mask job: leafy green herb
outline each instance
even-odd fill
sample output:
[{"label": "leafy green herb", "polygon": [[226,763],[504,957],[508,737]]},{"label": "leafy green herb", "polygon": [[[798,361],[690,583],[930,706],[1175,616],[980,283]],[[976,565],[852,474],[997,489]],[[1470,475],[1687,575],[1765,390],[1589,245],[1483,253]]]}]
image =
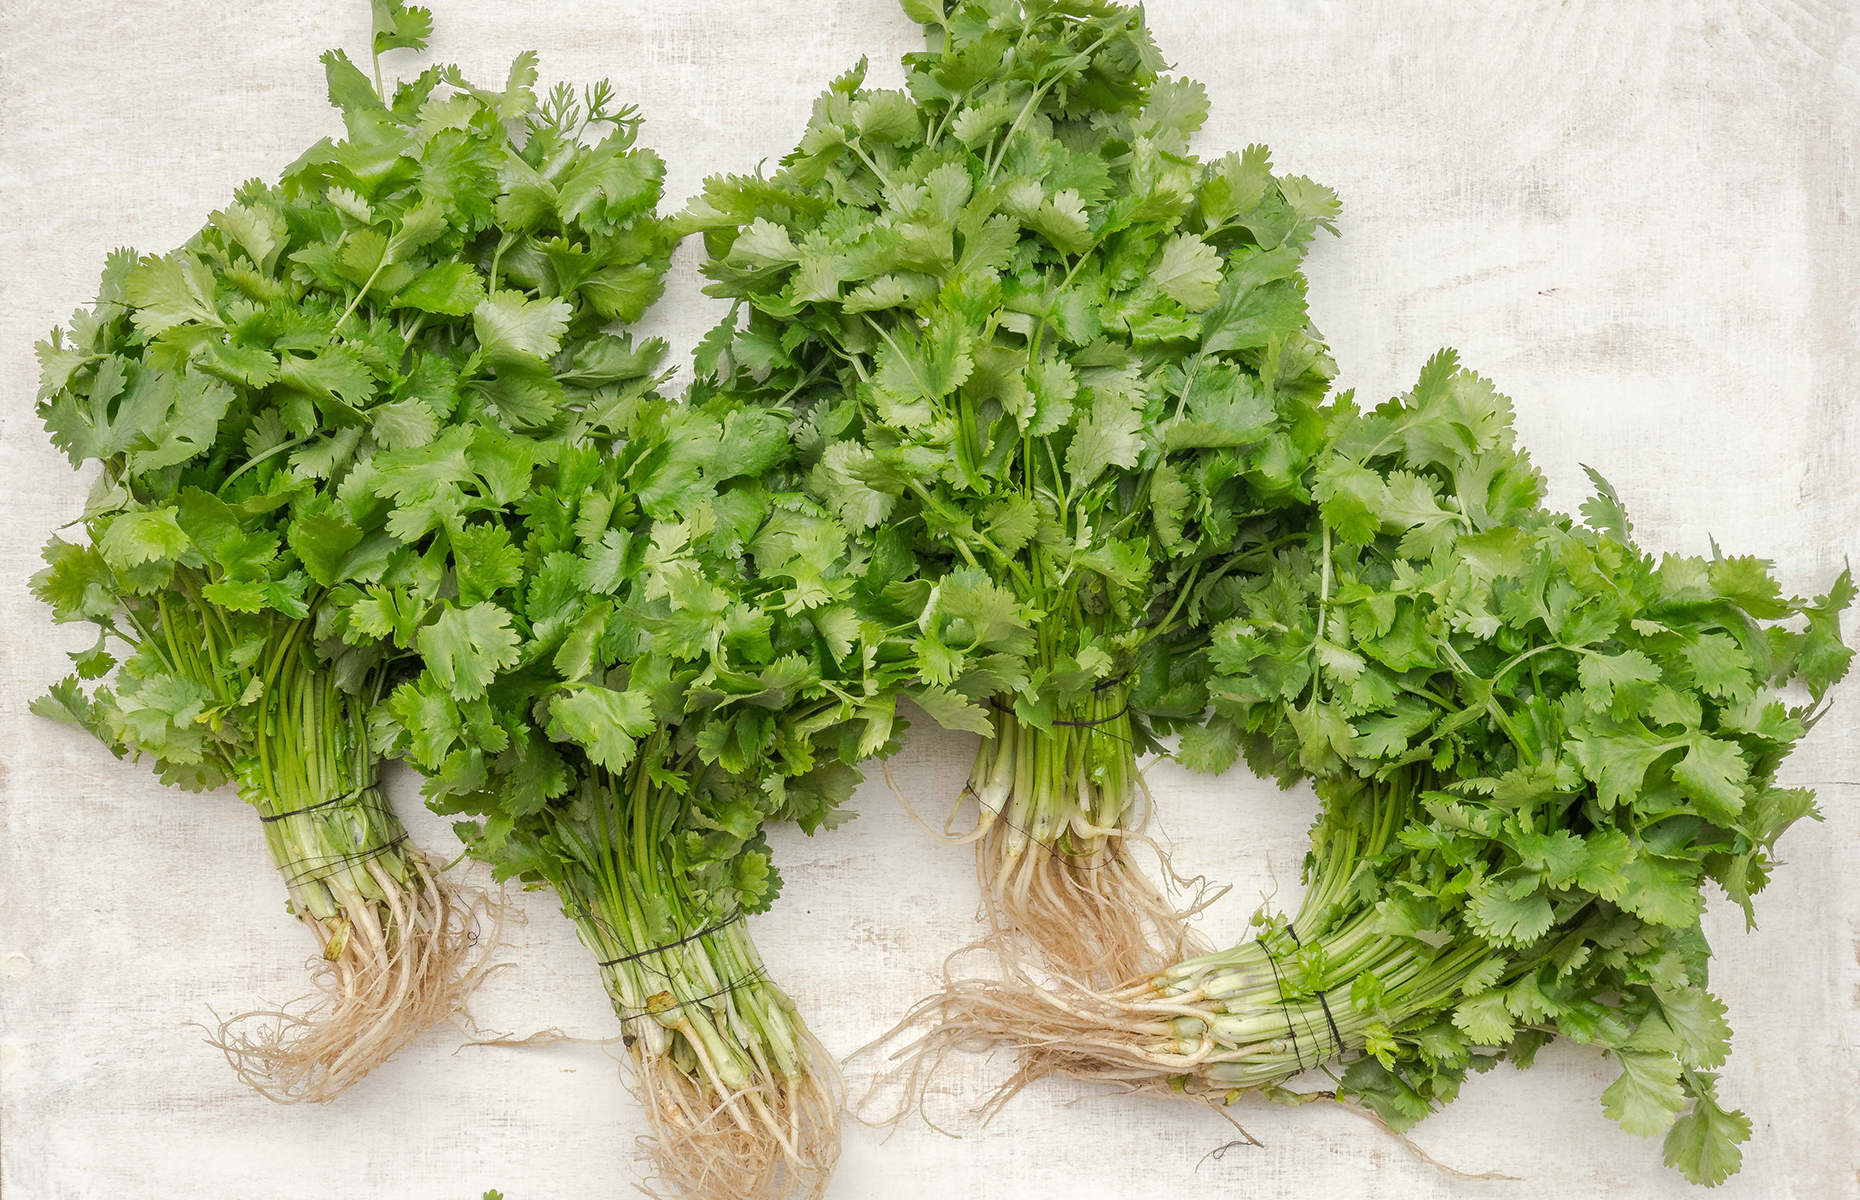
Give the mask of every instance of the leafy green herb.
[{"label": "leafy green herb", "polygon": [[838,1153],[838,1077],[789,999],[763,969],[743,918],[766,910],[782,886],[763,831],[768,821],[794,820],[809,832],[838,825],[864,759],[896,747],[896,689],[914,670],[910,647],[862,615],[863,563],[834,515],[796,489],[788,423],[763,410],[716,398],[687,408],[644,394],[610,410],[612,435],[561,450],[524,497],[476,528],[478,550],[460,549],[459,587],[477,598],[452,616],[495,612],[495,624],[433,623],[421,630],[424,672],[399,686],[388,703],[401,732],[395,747],[424,771],[433,808],[477,817],[456,826],[472,852],[504,878],[552,888],[598,962],[655,1120],[657,1172],[689,1195],[757,1196],[824,1182]]},{"label": "leafy green herb", "polygon": [[426,11],[376,2],[374,85],[339,49],[323,58],[349,137],[316,144],[273,187],[251,182],[186,245],[164,256],[111,255],[97,302],[41,344],[41,417],[74,466],[96,459],[103,468],[75,540],[53,538],[33,587],[60,620],[95,624],[99,638],[34,711],[90,729],[117,754],[151,758],[164,781],[197,791],[235,782],[260,816],[269,851],[336,976],[326,1010],[278,1026],[229,1023],[218,1037],[241,1076],[277,1099],[328,1099],[454,1007],[483,971],[470,965],[473,901],[439,877],[408,839],[375,782],[389,714],[377,705],[409,650],[428,655],[456,701],[478,696],[515,647],[509,615],[484,597],[511,577],[511,550],[473,516],[528,494],[532,474],[587,437],[646,386],[652,356],[595,331],[651,300],[677,237],[653,217],[662,169],[650,153],[632,148],[636,119],[599,86],[580,100],[564,86],[538,101],[533,55],[519,57],[502,92],[477,89],[454,68],[430,68],[388,93],[379,86],[381,52],[423,48],[431,27]]},{"label": "leafy green herb", "polygon": [[1071,972],[1125,976],[1159,963],[1131,910],[1178,934],[1179,916],[1117,849],[1134,804],[1135,753],[1206,706],[1205,694],[1169,668],[1206,630],[1204,607],[1247,553],[1269,540],[1277,509],[1297,502],[1312,441],[1299,430],[1333,368],[1307,317],[1299,263],[1316,230],[1334,227],[1336,197],[1304,178],[1274,176],[1263,147],[1203,164],[1186,151],[1208,108],[1200,84],[1167,78],[1139,10],[1106,3],[906,3],[929,48],[905,58],[907,91],[866,88],[862,63],[820,97],[803,139],[772,178],[717,177],[689,207],[690,224],[707,232],[709,291],[739,304],[698,352],[698,373],[718,390],[798,420],[807,493],[839,516],[886,582],[873,615],[910,638],[923,666],[908,695],[943,725],[985,735],[972,775],[991,904]]},{"label": "leafy green herb", "polygon": [[[1558,1034],[1613,1054],[1623,1073],[1602,1095],[1604,1111],[1632,1134],[1666,1134],[1666,1160],[1696,1183],[1717,1184],[1737,1169],[1750,1123],[1718,1103],[1714,1073],[1730,1051],[1726,1007],[1707,990],[1710,953],[1699,922],[1708,879],[1752,916],[1783,832],[1816,812],[1810,791],[1779,786],[1777,772],[1852,661],[1837,622],[1856,594],[1848,571],[1817,599],[1786,599],[1760,559],[1653,557],[1637,546],[1615,493],[1599,477],[1582,526],[1541,506],[1542,481],[1513,441],[1510,403],[1445,352],[1429,363],[1413,393],[1363,413],[1344,400],[1322,412],[1327,442],[1310,467],[1319,510],[1314,525],[1244,583],[1207,649],[1213,716],[1182,739],[1183,760],[1219,772],[1243,757],[1257,774],[1313,781],[1323,802],[1307,864],[1308,891],[1295,917],[1260,915],[1255,940],[1181,962],[1122,992],[1063,997],[993,984],[959,988],[945,999],[942,1041],[991,1036],[1024,1045],[1031,1075],[1054,1070],[1232,1097],[1252,1089],[1280,1095],[1288,1079],[1337,1055],[1352,1057],[1338,1090],[1367,1104],[1399,1131],[1455,1097],[1465,1074],[1507,1058],[1523,1067]],[[1154,1011],[1172,1015],[1170,1035],[1155,1034]]]}]

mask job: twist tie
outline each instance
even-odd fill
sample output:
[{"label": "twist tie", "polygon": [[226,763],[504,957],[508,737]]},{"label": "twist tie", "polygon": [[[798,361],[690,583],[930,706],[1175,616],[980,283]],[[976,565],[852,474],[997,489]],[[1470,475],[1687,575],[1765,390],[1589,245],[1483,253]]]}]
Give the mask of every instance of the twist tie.
[{"label": "twist tie", "polygon": [[339,805],[362,794],[374,785],[364,785],[348,792],[317,803],[280,813],[269,815],[259,815],[261,823],[274,823],[295,816]]},{"label": "twist tie", "polygon": [[744,915],[740,909],[714,923],[675,941],[618,957],[613,959],[598,961],[597,966],[604,968],[617,966],[685,945],[722,930],[742,919]]},{"label": "twist tie", "polygon": [[616,1008],[616,1014],[623,1022],[656,1016],[690,1006],[704,1003],[726,995],[742,988],[767,979],[765,969],[757,968],[741,978],[713,992],[669,1005],[659,1009],[640,1009],[632,1010]]}]

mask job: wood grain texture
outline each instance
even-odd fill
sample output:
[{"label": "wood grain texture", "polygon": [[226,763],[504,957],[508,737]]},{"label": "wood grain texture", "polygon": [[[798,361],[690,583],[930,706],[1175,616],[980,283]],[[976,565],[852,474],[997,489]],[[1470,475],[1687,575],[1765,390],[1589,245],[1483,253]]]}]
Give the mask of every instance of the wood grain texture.
[{"label": "wood grain texture", "polygon": [[[1214,99],[1203,154],[1268,142],[1278,165],[1337,186],[1347,204],[1342,238],[1320,242],[1309,267],[1314,309],[1352,388],[1375,399],[1405,388],[1434,349],[1452,345],[1517,401],[1521,431],[1563,507],[1581,501],[1585,462],[1615,481],[1650,548],[1773,556],[1786,588],[1817,589],[1860,545],[1860,174],[1860,9],[1845,0],[1363,0],[1151,0],[1158,40]],[[0,1],[0,676],[0,1191],[10,1200],[100,1196],[473,1198],[491,1186],[518,1200],[629,1193],[640,1117],[600,1045],[458,1050],[459,1035],[439,1030],[328,1108],[279,1109],[242,1090],[190,1021],[298,993],[309,946],[236,796],[184,796],[25,709],[77,645],[24,590],[47,532],[79,513],[84,491],[38,428],[31,343],[90,295],[107,249],[176,245],[246,177],[273,175],[336,124],[315,57],[333,44],[361,51],[369,32],[362,4]],[[1120,1198],[1167,1193],[1487,1198],[1699,1196],[1599,1111],[1612,1067],[1579,1047],[1555,1046],[1526,1074],[1505,1067],[1469,1081],[1460,1102],[1417,1127],[1415,1141],[1453,1167],[1517,1176],[1512,1184],[1452,1181],[1346,1112],[1245,1106],[1235,1114],[1265,1146],[1209,1155],[1232,1137],[1218,1114],[1051,1082],[1029,1090],[983,1130],[959,1118],[1006,1065],[972,1062],[932,1102],[966,1137],[954,1141],[913,1120],[888,1136],[851,1122],[833,1198]],[[1714,1196],[1825,1198],[1860,1192],[1860,695],[1851,683],[1786,774],[1820,790],[1827,823],[1792,832],[1754,935],[1721,903],[1707,917],[1736,1045],[1721,1088],[1755,1123],[1743,1172]],[[772,161],[791,145],[823,83],[865,53],[886,82],[915,32],[888,0],[438,1],[437,58],[497,76],[518,49],[541,51],[544,79],[613,76],[669,162],[668,196],[689,195],[706,174]],[[859,819],[832,836],[774,838],[788,889],[754,931],[770,964],[831,1049],[845,1054],[881,1033],[973,933],[976,892],[968,852],[935,847],[877,779],[858,795]],[[1313,798],[1237,777],[1210,781],[1161,764],[1150,773],[1181,866],[1236,885],[1205,922],[1215,936],[1237,936],[1263,893],[1292,905]],[[487,1028],[607,1038],[615,1026],[585,952],[544,895],[529,895],[509,958],[476,1007]],[[900,789],[934,822],[962,784],[974,740],[919,725],[891,769]],[[684,351],[721,312],[697,290],[695,246],[684,248],[653,327]],[[442,854],[457,844],[399,773],[392,790],[416,838]]]}]

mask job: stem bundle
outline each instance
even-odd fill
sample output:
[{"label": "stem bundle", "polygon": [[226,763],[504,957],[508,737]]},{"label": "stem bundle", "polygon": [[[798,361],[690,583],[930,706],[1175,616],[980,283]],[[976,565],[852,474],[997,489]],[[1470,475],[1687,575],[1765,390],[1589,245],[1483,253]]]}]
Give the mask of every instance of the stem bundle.
[{"label": "stem bundle", "polygon": [[[254,1010],[223,1020],[210,1038],[243,1081],[277,1102],[327,1101],[352,1085],[435,1022],[463,1017],[467,998],[489,971],[502,911],[486,893],[450,884],[413,846],[376,782],[377,758],[369,747],[362,705],[338,691],[330,671],[287,649],[261,709],[255,747],[240,773],[241,795],[259,814],[269,855],[286,883],[290,909],[316,937],[321,953],[312,964],[321,998],[307,1010]],[[492,937],[480,945],[481,923],[489,921]]]},{"label": "stem bundle", "polygon": [[1004,953],[1022,946],[1057,971],[1081,979],[1129,979],[1180,958],[1192,942],[1184,913],[1156,888],[1129,855],[1130,842],[1141,839],[1136,795],[1142,780],[1136,764],[1126,685],[1091,691],[1042,727],[999,705],[992,712],[993,735],[981,744],[965,792],[979,807],[978,823],[965,839],[974,841],[992,943]]},{"label": "stem bundle", "polygon": [[682,867],[674,839],[656,835],[676,822],[684,801],[675,786],[653,781],[652,772],[635,767],[619,775],[597,770],[584,780],[552,839],[562,853],[542,871],[597,962],[632,1059],[634,1084],[646,1105],[655,1135],[645,1150],[656,1175],[678,1195],[690,1197],[812,1197],[821,1194],[838,1158],[841,1097],[837,1068],[803,1022],[792,1002],[769,976],[743,923],[744,915],[707,890]]}]

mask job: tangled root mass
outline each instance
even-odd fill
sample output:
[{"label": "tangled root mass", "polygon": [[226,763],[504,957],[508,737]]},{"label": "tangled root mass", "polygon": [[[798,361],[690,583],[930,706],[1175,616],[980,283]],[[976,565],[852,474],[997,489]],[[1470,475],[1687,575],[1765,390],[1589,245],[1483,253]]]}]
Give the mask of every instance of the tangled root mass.
[{"label": "tangled root mass", "polygon": [[436,1022],[464,1019],[469,996],[496,965],[492,961],[504,917],[502,902],[481,890],[459,887],[431,868],[418,851],[406,850],[407,882],[398,881],[377,861],[366,865],[384,898],[371,900],[350,892],[337,891],[344,919],[331,923],[304,916],[324,952],[311,963],[319,994],[305,1006],[243,1012],[221,1021],[207,1041],[225,1054],[237,1077],[276,1103],[327,1102],[346,1090]]},{"label": "tangled root mass", "polygon": [[727,1089],[701,1063],[699,1072],[682,1070],[668,1055],[644,1053],[642,1041],[634,1044],[632,1079],[649,1116],[653,1133],[641,1139],[641,1156],[651,1168],[650,1195],[692,1200],[815,1200],[823,1194],[840,1154],[843,1098],[839,1073],[830,1055],[804,1027],[800,1031],[806,1068],[793,1080],[765,1071],[745,1089]]}]

